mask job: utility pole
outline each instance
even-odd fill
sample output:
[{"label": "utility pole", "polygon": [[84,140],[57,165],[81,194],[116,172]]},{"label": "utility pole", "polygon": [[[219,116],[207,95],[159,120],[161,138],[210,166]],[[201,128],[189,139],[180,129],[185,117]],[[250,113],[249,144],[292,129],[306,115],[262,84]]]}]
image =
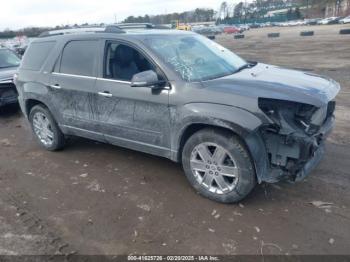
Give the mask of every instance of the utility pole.
[{"label": "utility pole", "polygon": [[341,0],[336,0],[336,12],[335,16],[339,16],[340,10],[340,8]]},{"label": "utility pole", "polygon": [[246,24],[247,14],[247,9],[248,11],[247,4],[247,0],[245,0],[244,6],[245,14],[244,20],[244,24]]}]

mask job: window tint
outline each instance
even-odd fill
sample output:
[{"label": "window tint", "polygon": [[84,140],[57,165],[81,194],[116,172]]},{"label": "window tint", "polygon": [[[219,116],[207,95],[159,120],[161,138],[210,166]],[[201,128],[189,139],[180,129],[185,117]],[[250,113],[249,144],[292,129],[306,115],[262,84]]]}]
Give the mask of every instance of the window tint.
[{"label": "window tint", "polygon": [[36,71],[40,70],[45,61],[56,42],[54,41],[50,41],[48,42],[38,42],[30,44],[30,45],[24,56],[21,67],[24,69],[32,70]]},{"label": "window tint", "polygon": [[98,47],[98,41],[70,41],[65,47],[63,51],[61,62],[60,71],[62,73],[77,75],[90,76],[94,76],[94,69]]},{"label": "window tint", "polygon": [[154,70],[156,71],[154,66],[139,52],[133,48],[123,44],[109,42],[111,43],[107,43],[106,50],[105,58],[104,75],[107,78],[126,81],[131,81],[133,75],[145,71],[150,70]]}]

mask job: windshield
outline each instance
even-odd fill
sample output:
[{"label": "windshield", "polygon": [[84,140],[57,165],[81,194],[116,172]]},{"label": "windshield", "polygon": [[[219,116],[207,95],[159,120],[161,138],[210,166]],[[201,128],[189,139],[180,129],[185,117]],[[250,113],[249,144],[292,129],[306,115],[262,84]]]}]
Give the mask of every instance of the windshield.
[{"label": "windshield", "polygon": [[191,82],[202,81],[218,78],[235,73],[238,69],[248,63],[227,49],[203,36],[191,35],[172,35],[170,36],[153,36],[145,40],[147,45],[157,54],[161,57],[162,60],[168,64],[181,76],[183,80]]},{"label": "windshield", "polygon": [[20,59],[11,51],[7,49],[0,49],[0,68],[4,68],[13,67],[19,66],[20,62]]}]

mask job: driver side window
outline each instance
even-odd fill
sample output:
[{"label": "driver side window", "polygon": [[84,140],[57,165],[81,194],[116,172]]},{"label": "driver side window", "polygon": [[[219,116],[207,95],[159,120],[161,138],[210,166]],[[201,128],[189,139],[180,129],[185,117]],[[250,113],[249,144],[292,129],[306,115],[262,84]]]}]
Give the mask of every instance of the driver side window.
[{"label": "driver side window", "polygon": [[127,45],[121,43],[113,42],[107,42],[105,50],[104,75],[105,79],[106,78],[130,82],[133,76],[138,73],[150,70],[156,71],[154,66],[139,52],[135,49]]}]

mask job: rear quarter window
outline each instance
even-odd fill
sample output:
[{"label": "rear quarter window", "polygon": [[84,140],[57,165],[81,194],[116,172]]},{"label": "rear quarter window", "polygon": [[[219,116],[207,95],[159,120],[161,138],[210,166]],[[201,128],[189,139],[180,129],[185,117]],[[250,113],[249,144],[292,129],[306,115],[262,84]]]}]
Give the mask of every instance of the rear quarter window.
[{"label": "rear quarter window", "polygon": [[54,41],[49,41],[45,42],[39,42],[31,43],[27,51],[26,52],[22,61],[21,68],[24,69],[36,71],[39,71],[43,65],[47,58],[50,52],[54,46],[56,42]]}]

